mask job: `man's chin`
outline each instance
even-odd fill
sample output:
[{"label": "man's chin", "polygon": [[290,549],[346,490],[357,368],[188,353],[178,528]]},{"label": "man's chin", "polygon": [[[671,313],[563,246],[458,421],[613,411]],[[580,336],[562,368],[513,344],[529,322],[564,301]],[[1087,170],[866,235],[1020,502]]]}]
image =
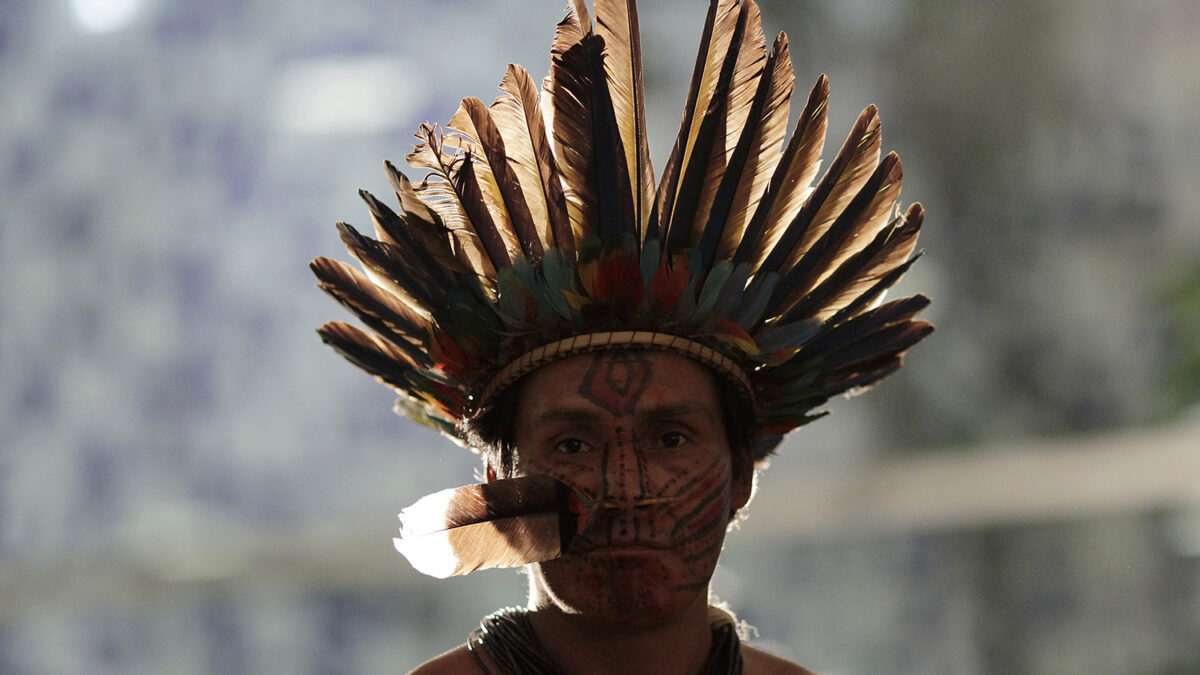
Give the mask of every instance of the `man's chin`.
[{"label": "man's chin", "polygon": [[535,580],[562,611],[625,629],[637,630],[671,623],[700,599],[707,600],[707,580],[688,583],[681,580],[681,575],[670,552],[657,549],[612,547],[569,556],[541,564]]}]

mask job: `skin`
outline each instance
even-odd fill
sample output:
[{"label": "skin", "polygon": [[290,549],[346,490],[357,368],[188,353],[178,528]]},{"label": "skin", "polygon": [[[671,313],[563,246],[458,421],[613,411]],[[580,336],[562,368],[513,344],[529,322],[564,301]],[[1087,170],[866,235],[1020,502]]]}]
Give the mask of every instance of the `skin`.
[{"label": "skin", "polygon": [[[533,627],[549,656],[567,673],[698,673],[712,644],[707,614],[709,586],[732,514],[750,499],[753,475],[734,476],[714,375],[705,366],[667,352],[624,350],[577,356],[545,366],[527,377],[517,409],[514,427],[517,474],[549,474],[574,487],[580,496],[578,533],[560,559],[528,566]],[[743,644],[745,673],[808,673],[801,667]],[[413,671],[420,673],[480,672],[472,656],[462,646]],[[492,672],[501,672],[482,654]]]}]

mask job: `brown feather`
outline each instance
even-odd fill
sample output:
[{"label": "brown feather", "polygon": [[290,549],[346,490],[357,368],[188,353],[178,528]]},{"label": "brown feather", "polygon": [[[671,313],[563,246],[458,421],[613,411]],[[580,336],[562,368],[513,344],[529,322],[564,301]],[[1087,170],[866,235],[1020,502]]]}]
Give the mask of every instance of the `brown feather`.
[{"label": "brown feather", "polygon": [[858,174],[875,167],[875,160],[872,156],[872,147],[877,157],[879,145],[878,138],[879,119],[874,106],[868,106],[859,117],[846,141],[823,177],[806,199],[795,217],[784,229],[771,248],[767,249],[761,267],[765,272],[791,268],[811,246],[811,242],[827,229],[827,225],[817,233],[813,234],[817,215],[826,211],[827,200],[838,206],[838,212],[854,194],[844,194],[849,187],[854,186],[856,190],[866,179],[858,180]]},{"label": "brown feather", "polygon": [[590,18],[579,0],[571,0],[571,10],[558,26],[551,50],[551,69],[544,82],[545,94],[542,99],[548,127],[551,131],[554,151],[563,185],[569,220],[575,242],[582,242],[596,226],[596,197],[592,192],[594,181],[591,154],[593,122],[591,104],[591,91],[586,64],[579,64],[581,53],[577,47],[591,32]]},{"label": "brown feather", "polygon": [[459,169],[454,177],[454,185],[462,204],[463,209],[469,217],[470,231],[463,234],[473,235],[482,247],[492,268],[498,270],[512,265],[507,243],[493,220],[481,187],[481,181],[477,179],[475,158],[468,154],[459,165]]},{"label": "brown feather", "polygon": [[[710,219],[712,207],[721,183],[727,171],[734,151],[747,125],[759,122],[749,118],[763,72],[767,54],[759,10],[753,2],[743,2],[738,20],[739,28],[735,33],[726,58],[735,60],[727,89],[717,89],[713,94],[723,96],[722,109],[716,137],[709,150],[707,168],[697,200],[692,228],[697,233]],[[704,156],[698,152],[692,155],[693,162]],[[786,110],[782,126],[786,130]],[[739,223],[738,228],[744,227],[744,223]],[[702,147],[697,143],[697,151]]]},{"label": "brown feather", "polygon": [[463,107],[473,123],[482,150],[493,177],[513,234],[517,240],[519,249],[532,260],[540,260],[543,253],[542,242],[515,172],[510,166],[507,158],[505,144],[489,110],[479,99],[470,98],[463,100]]},{"label": "brown feather", "polygon": [[537,223],[547,223],[548,227],[540,228],[543,248],[559,247],[570,257],[574,258],[574,238],[571,231],[562,184],[541,113],[536,86],[526,71],[519,66],[510,65],[500,86],[502,93],[491,106],[492,114],[508,153],[509,165],[517,176],[532,218]]},{"label": "brown feather", "polygon": [[439,220],[450,232],[450,244],[455,256],[473,274],[485,280],[494,278],[495,269],[487,253],[474,229],[474,225],[462,202],[455,179],[466,156],[452,157],[441,152],[442,135],[437,127],[423,123],[416,134],[418,142],[413,152],[405,158],[414,167],[429,168],[433,172],[412,190],[426,206],[437,214]]},{"label": "brown feather", "polygon": [[859,192],[838,217],[806,251],[797,263],[782,279],[769,306],[768,313],[776,314],[784,312],[842,265],[846,260],[866,247],[887,224],[887,216],[893,207],[900,190],[902,171],[898,157],[892,152],[879,165]]},{"label": "brown feather", "polygon": [[425,497],[400,512],[400,535],[394,541],[396,547],[419,572],[440,578],[468,573],[478,569],[518,566],[559,557],[573,531],[574,520],[568,506],[570,488],[550,476],[536,475],[465,486],[438,492]]},{"label": "brown feather", "polygon": [[759,203],[733,260],[735,264],[749,260],[756,271],[768,252],[773,250],[783,232],[799,210],[810,191],[810,185],[820,166],[820,157],[824,144],[827,125],[827,107],[829,92],[828,78],[821,74],[811,91],[796,128],[776,168],[767,191]]},{"label": "brown feather", "polygon": [[382,288],[427,317],[437,299],[445,290],[434,280],[422,275],[409,266],[402,252],[392,245],[372,239],[363,235],[347,223],[339,222],[337,226],[341,240],[351,254],[362,264],[364,272],[371,282]]},{"label": "brown feather", "polygon": [[[830,167],[829,173],[836,176],[827,193],[823,194],[819,207],[813,215],[803,237],[793,251],[791,259],[796,260],[824,233],[869,178],[879,161],[881,144],[880,123],[876,107],[872,104],[864,110],[842,149]],[[843,157],[847,157],[844,165],[835,167]],[[813,195],[822,189],[820,184]]]},{"label": "brown feather", "polygon": [[664,169],[655,198],[655,220],[648,227],[659,232],[659,236],[665,236],[674,215],[679,186],[692,151],[696,136],[699,132],[716,86],[738,21],[740,0],[710,0],[710,6],[707,14],[681,124],[672,152]]},{"label": "brown feather", "polygon": [[623,147],[628,174],[632,177],[633,203],[637,231],[643,234],[654,197],[654,178],[650,158],[647,136],[639,25],[635,0],[595,0],[597,33],[605,40],[604,68]]},{"label": "brown feather", "polygon": [[409,353],[378,335],[369,334],[345,322],[335,321],[327,323],[317,330],[324,342],[332,346],[350,362],[366,371],[385,384],[395,389],[406,390],[409,386],[407,376],[414,364]]},{"label": "brown feather", "polygon": [[[770,75],[776,71],[775,62],[782,55],[775,49],[769,56],[764,71],[769,75],[758,78],[758,86],[749,113],[749,122],[743,126],[736,147],[730,156],[719,186],[714,196],[698,246],[701,252],[701,269],[706,271],[725,246],[732,253],[743,233],[745,223],[739,221],[733,214],[740,209],[742,218],[746,214],[750,190],[758,171],[763,129],[764,115],[767,111],[768,100],[773,95],[774,81]],[[786,128],[786,118],[780,127]]]},{"label": "brown feather", "polygon": [[[458,160],[455,165],[460,172],[464,170],[467,158],[470,158],[471,170],[478,195],[487,211],[489,221],[503,241],[506,251],[522,251],[521,237],[513,222],[502,184],[503,178],[492,165],[493,155],[503,159],[503,143],[495,131],[490,115],[485,113],[486,107],[479,99],[471,97],[463,100],[447,127],[449,131],[444,137],[442,151],[444,155],[452,154]],[[461,176],[454,175],[456,187],[462,197]],[[464,208],[470,215],[474,207],[464,203]],[[490,151],[486,144],[493,145]],[[494,146],[498,141],[499,149]]]},{"label": "brown feather", "polygon": [[[587,18],[580,2],[574,2],[575,9],[561,25],[552,50],[551,70],[546,82],[556,151],[573,232],[577,243],[593,235],[604,237],[624,231],[633,232],[636,228],[630,178],[604,69],[604,40],[591,31],[590,23],[575,25],[580,17]],[[565,36],[581,36],[573,43],[561,38]]]},{"label": "brown feather", "polygon": [[787,128],[790,100],[794,87],[794,78],[785,36],[781,34],[776,40],[767,61],[769,71],[765,71],[759,86],[765,88],[766,99],[757,109],[756,118],[746,122],[754,131],[745,165],[725,223],[723,238],[717,252],[717,259],[730,259],[744,236],[754,207],[760,199],[780,160],[780,150]]},{"label": "brown feather", "polygon": [[385,168],[389,182],[401,205],[407,232],[420,242],[420,246],[431,259],[431,263],[454,274],[468,273],[467,269],[456,256],[451,244],[450,230],[444,225],[438,212],[432,209],[417,196],[414,186],[391,162],[385,162]]},{"label": "brown feather", "polygon": [[371,280],[348,264],[319,256],[310,263],[310,267],[319,280],[319,287],[368,323],[381,325],[393,341],[402,341],[415,345],[420,345],[431,318],[427,309],[408,302],[384,290]]},{"label": "brown feather", "polygon": [[733,98],[730,93],[739,62],[739,51],[750,15],[745,5],[739,5],[739,9],[716,83],[708,98],[708,104],[690,140],[682,161],[682,171],[669,222],[666,226],[664,252],[679,251],[696,245],[710,212],[713,198],[727,167],[727,154],[725,145],[728,134],[729,106]]},{"label": "brown feather", "polygon": [[[738,28],[733,37],[737,44],[731,43],[725,59],[735,60],[727,88],[714,90],[714,95],[723,96],[721,116],[715,138],[709,150],[707,168],[696,203],[692,229],[697,232],[708,222],[713,203],[734,151],[747,124],[756,124],[759,120],[750,120],[749,115],[762,77],[767,55],[759,10],[753,2],[743,2],[738,20]],[[692,161],[701,160],[702,154],[698,152],[692,155]],[[786,109],[781,130],[786,130]],[[735,222],[739,230],[744,228],[744,222]],[[702,148],[698,142],[697,151]]]},{"label": "brown feather", "polygon": [[811,317],[824,321],[830,318],[845,306],[871,287],[890,271],[903,264],[910,258],[915,247],[920,225],[920,218],[910,219],[900,216],[878,231],[873,240],[860,250],[848,257],[784,315],[781,322]]}]

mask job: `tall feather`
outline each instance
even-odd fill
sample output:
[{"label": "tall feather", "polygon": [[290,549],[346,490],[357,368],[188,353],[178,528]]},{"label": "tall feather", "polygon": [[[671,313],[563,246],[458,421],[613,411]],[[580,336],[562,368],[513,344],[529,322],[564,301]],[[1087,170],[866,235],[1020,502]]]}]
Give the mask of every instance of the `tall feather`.
[{"label": "tall feather", "polygon": [[[768,249],[759,269],[763,273],[756,274],[747,290],[748,294],[757,293],[763,284],[772,283],[775,278],[773,273],[781,269],[794,271],[794,267],[809,251],[814,241],[828,229],[828,223],[818,222],[834,207],[833,215],[841,214],[843,206],[856,194],[846,192],[852,188],[856,191],[867,179],[861,175],[875,167],[879,150],[879,120],[875,106],[871,105],[862,112],[838,154],[823,177],[806,199],[794,218],[777,238],[772,248]],[[782,284],[776,290],[772,307],[782,298],[790,297],[790,288]],[[817,259],[810,257],[810,263]]]},{"label": "tall feather", "polygon": [[720,76],[739,15],[740,0],[710,0],[694,70],[679,132],[671,154],[664,168],[655,198],[654,216],[648,226],[647,237],[663,236],[673,219],[680,181],[694,149],[694,144]]},{"label": "tall feather", "polygon": [[508,153],[509,165],[517,176],[532,218],[537,223],[547,223],[547,227],[541,228],[543,248],[558,247],[574,258],[574,241],[561,180],[538,102],[537,88],[525,69],[516,65],[510,65],[500,86],[502,93],[491,106],[492,114]]},{"label": "tall feather", "polygon": [[733,98],[731,88],[738,73],[739,51],[746,31],[749,13],[747,5],[740,5],[734,20],[715,84],[708,94],[707,106],[689,138],[687,148],[681,159],[681,173],[670,216],[664,235],[667,245],[665,252],[679,251],[694,245],[707,216],[717,185],[727,166],[725,142]]},{"label": "tall feather", "polygon": [[425,317],[430,315],[443,289],[426,277],[413,273],[414,267],[405,264],[405,258],[397,248],[389,244],[366,237],[346,223],[336,223],[340,236],[347,249],[363,266],[365,272],[372,282],[388,291]]},{"label": "tall feather", "polygon": [[[574,9],[561,24],[552,49],[552,65],[546,83],[549,94],[552,125],[568,207],[577,244],[594,234],[604,239],[623,231],[634,232],[633,198],[622,143],[604,70],[604,40],[593,32],[581,0],[574,0]],[[570,42],[567,38],[576,36],[577,40]]]},{"label": "tall feather", "polygon": [[[423,123],[416,134],[419,143],[405,159],[412,167],[429,169],[433,172],[414,188],[414,193],[437,215],[439,221],[450,231],[452,248],[457,259],[480,279],[494,279],[496,269],[486,248],[476,232],[472,214],[467,211],[460,194],[461,187],[458,178],[468,155],[451,155],[442,152],[442,135],[437,127]],[[475,207],[477,212],[481,207],[486,214],[486,205],[480,200]]]},{"label": "tall feather", "polygon": [[639,24],[635,0],[596,0],[596,31],[604,40],[604,69],[625,156],[627,172],[631,179],[633,206],[637,233],[643,237],[654,196],[654,176],[651,164],[647,135]]},{"label": "tall feather", "polygon": [[[436,255],[426,250],[425,241],[414,235],[405,218],[396,213],[366,190],[360,190],[360,196],[368,205],[374,225],[376,236],[380,243],[394,249],[403,260],[409,262],[407,270],[409,275],[419,278],[421,285],[428,289],[432,288],[441,291],[452,286],[454,282],[453,274],[436,263]],[[443,238],[439,247],[449,251]]]},{"label": "tall feather", "polygon": [[[739,22],[741,26],[734,36],[727,59],[737,56],[723,103],[724,114],[719,127],[724,133],[719,133],[711,148],[707,171],[699,197],[693,224],[694,231],[699,232],[709,220],[713,202],[737,146],[747,126],[757,125],[760,121],[750,117],[766,64],[767,52],[759,8],[754,2],[748,0],[743,3]],[[780,124],[779,133],[786,131],[786,109],[781,122],[776,120],[775,124]]]},{"label": "tall feather", "polygon": [[783,321],[811,317],[824,321],[836,314],[843,306],[871,287],[887,272],[907,262],[915,246],[921,219],[907,220],[903,217],[897,217],[892,223],[881,229],[865,247],[850,256],[810,291],[797,301],[782,317]]},{"label": "tall feather", "polygon": [[765,184],[779,158],[778,147],[786,130],[787,104],[792,86],[791,69],[786,49],[786,40],[780,37],[769,55],[747,118],[713,200],[699,245],[703,253],[702,269],[709,269],[714,258],[729,259],[743,235],[750,204],[758,199]]},{"label": "tall feather", "polygon": [[469,98],[463,100],[463,108],[471,121],[493,177],[513,234],[518,241],[518,249],[532,260],[541,260],[543,249],[541,239],[515,172],[509,164],[503,139],[488,108],[479,99]]},{"label": "tall feather", "polygon": [[794,77],[786,35],[781,33],[773,44],[762,78],[766,96],[761,107],[755,108],[745,125],[754,129],[746,165],[748,171],[739,183],[728,218],[718,257],[724,259],[731,258],[744,235],[752,214],[751,210],[760,200],[781,158],[780,149],[786,135],[791,97],[794,90]]},{"label": "tall feather", "polygon": [[794,267],[783,276],[769,307],[771,313],[783,313],[819,283],[839,269],[844,262],[875,241],[879,228],[886,228],[888,214],[893,208],[901,186],[902,170],[898,157],[891,152],[879,165],[859,192],[824,233],[807,249]]},{"label": "tall feather", "polygon": [[466,486],[442,491],[424,497],[402,511],[400,533],[394,541],[396,549],[420,572],[440,578],[496,567],[513,567],[557,558],[576,530],[569,504],[571,489],[551,476],[535,475]]},{"label": "tall feather", "polygon": [[820,166],[820,157],[824,144],[827,126],[828,78],[821,74],[811,91],[796,128],[776,168],[766,192],[756,208],[754,214],[732,259],[736,264],[750,260],[756,270],[769,250],[773,250],[788,223],[794,218],[810,191],[810,185]]},{"label": "tall feather", "polygon": [[453,182],[464,210],[469,218],[469,227],[466,233],[475,236],[487,255],[488,261],[494,270],[500,270],[511,265],[508,244],[493,220],[482,187],[483,183],[477,178],[476,162],[473,156],[467,155],[461,161]]},{"label": "tall feather", "polygon": [[[486,210],[487,220],[485,227],[494,229],[504,243],[505,250],[516,253],[522,250],[521,237],[514,224],[504,192],[502,171],[493,168],[491,159],[496,156],[504,167],[503,144],[483,103],[478,98],[465,98],[447,125],[448,130],[443,139],[442,153],[453,155],[457,160],[457,172],[451,177],[474,226],[478,205],[464,199],[463,172],[469,168],[475,185],[467,188]],[[480,238],[488,235],[480,231]],[[488,142],[492,148],[485,147]]]},{"label": "tall feather", "polygon": [[822,179],[810,194],[797,214],[770,250],[761,265],[764,270],[775,270],[792,266],[807,250],[812,242],[823,233],[833,219],[854,196],[876,166],[880,147],[879,120],[876,107],[872,104],[861,113],[845,142]]}]

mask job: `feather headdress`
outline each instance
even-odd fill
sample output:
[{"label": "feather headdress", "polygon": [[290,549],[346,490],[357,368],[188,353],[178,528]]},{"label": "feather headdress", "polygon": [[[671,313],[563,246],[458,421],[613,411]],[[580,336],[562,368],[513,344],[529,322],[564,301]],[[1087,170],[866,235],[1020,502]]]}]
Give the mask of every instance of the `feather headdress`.
[{"label": "feather headdress", "polygon": [[371,331],[336,321],[319,328],[322,338],[352,362],[398,392],[398,411],[461,440],[462,423],[496,394],[545,362],[596,349],[645,348],[679,352],[712,367],[733,382],[753,404],[763,442],[755,454],[760,460],[785,433],[822,415],[812,411],[833,395],[869,386],[899,368],[904,352],[933,329],[915,316],[929,301],[921,295],[880,304],[884,292],[912,265],[924,210],[917,203],[900,212],[901,164],[894,153],[880,159],[880,121],[874,105],[861,112],[848,138],[814,186],[826,131],[827,79],[819,77],[786,144],[793,76],[786,37],[782,34],[768,47],[753,0],[711,0],[680,131],[656,186],[648,152],[638,23],[635,0],[595,0],[594,23],[583,0],[572,0],[552,43],[550,69],[540,92],[524,68],[510,65],[493,103],[466,98],[445,129],[422,124],[408,164],[429,174],[415,184],[388,162],[385,167],[400,208],[394,209],[364,191],[374,226],[373,238],[344,223],[338,225],[342,240],[363,269],[321,257],[311,263],[322,288],[357,315]]}]

